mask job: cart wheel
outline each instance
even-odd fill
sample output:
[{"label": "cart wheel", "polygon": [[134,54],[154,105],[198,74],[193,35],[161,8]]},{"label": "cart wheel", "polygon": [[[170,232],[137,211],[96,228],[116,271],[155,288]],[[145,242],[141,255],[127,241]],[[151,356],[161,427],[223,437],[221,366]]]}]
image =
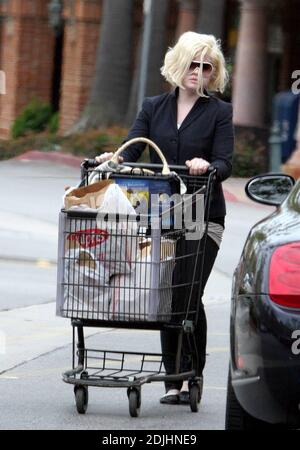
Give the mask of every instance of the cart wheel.
[{"label": "cart wheel", "polygon": [[137,391],[139,390],[134,389],[128,390],[129,406],[130,417],[138,417],[140,412],[141,400],[140,392]]},{"label": "cart wheel", "polygon": [[198,405],[200,402],[201,398],[200,387],[197,385],[199,384],[193,384],[190,388],[189,392],[190,396],[190,407],[192,412],[198,412]]},{"label": "cart wheel", "polygon": [[88,404],[88,388],[84,386],[75,386],[74,390],[75,394],[76,407],[79,414],[85,414],[87,410]]}]

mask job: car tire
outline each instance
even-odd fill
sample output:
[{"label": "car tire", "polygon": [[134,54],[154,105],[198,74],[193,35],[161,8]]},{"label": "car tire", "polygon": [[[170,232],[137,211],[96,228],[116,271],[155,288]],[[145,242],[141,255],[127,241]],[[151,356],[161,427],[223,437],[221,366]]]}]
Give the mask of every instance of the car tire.
[{"label": "car tire", "polygon": [[274,425],[268,423],[261,420],[255,418],[247,413],[242,407],[238,401],[235,394],[234,390],[232,386],[231,373],[229,369],[227,391],[226,413],[225,422],[225,430],[249,430],[264,429],[274,427]]}]

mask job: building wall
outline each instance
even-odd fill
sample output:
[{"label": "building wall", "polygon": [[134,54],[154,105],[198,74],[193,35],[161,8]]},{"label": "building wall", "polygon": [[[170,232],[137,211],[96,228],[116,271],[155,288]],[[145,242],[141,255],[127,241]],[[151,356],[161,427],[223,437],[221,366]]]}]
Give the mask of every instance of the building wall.
[{"label": "building wall", "polygon": [[2,13],[1,53],[1,69],[6,73],[6,95],[1,97],[0,110],[0,137],[8,138],[12,123],[23,107],[34,97],[49,102],[51,97],[53,66],[54,34],[48,24],[48,0],[11,0],[3,4]]},{"label": "building wall", "polygon": [[[214,30],[217,35],[223,39],[228,55],[235,64],[234,79],[233,100],[235,112],[234,119],[237,124],[248,126],[266,126],[268,96],[263,94],[265,84],[270,81],[264,67],[268,60],[267,46],[269,21],[267,11],[271,2],[260,0],[224,0],[220,1],[202,0],[200,11],[196,0],[186,0],[182,2],[170,0],[166,34],[169,45],[173,45],[175,38],[184,31],[194,29],[200,32]],[[0,23],[0,69],[6,72],[7,94],[0,97],[0,137],[8,137],[11,124],[23,107],[35,96],[50,103],[53,97],[53,79],[55,36],[49,25],[48,14],[48,0],[8,0],[0,3],[0,12],[2,19]],[[65,0],[63,15],[65,22],[64,28],[63,61],[60,90],[60,132],[64,133],[71,129],[83,110],[87,100],[93,77],[101,20],[102,0]],[[279,18],[283,34],[283,55],[278,72],[278,89],[289,88],[291,70],[300,69],[297,65],[300,60],[299,51],[300,0],[274,0],[272,8],[288,5],[279,11]],[[136,49],[142,24],[141,4],[143,0],[135,0],[134,36],[134,45]],[[133,67],[134,72],[137,55],[134,50]],[[255,88],[249,89],[252,84]]]}]

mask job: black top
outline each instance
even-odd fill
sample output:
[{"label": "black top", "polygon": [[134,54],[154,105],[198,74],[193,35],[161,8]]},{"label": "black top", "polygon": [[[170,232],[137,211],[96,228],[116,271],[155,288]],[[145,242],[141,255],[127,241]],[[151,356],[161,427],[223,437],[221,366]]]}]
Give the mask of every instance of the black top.
[{"label": "black top", "polygon": [[[177,98],[179,89],[177,87],[175,91],[157,96],[145,98],[142,108],[129,132],[127,140],[137,137],[146,137],[152,140],[161,149],[170,165],[185,165],[185,161],[197,157],[203,158],[212,164],[217,170],[217,179],[213,188],[210,212],[210,219],[224,217],[226,213],[225,201],[221,183],[231,175],[232,167],[232,158],[234,143],[234,139],[232,119],[232,105],[221,100],[211,95],[207,98],[200,96],[182,123],[178,131],[177,126]],[[134,162],[139,158],[145,147],[145,143],[138,143],[132,145],[123,151],[124,162]],[[150,149],[150,159],[152,163],[161,163],[160,159],[154,150]]]}]

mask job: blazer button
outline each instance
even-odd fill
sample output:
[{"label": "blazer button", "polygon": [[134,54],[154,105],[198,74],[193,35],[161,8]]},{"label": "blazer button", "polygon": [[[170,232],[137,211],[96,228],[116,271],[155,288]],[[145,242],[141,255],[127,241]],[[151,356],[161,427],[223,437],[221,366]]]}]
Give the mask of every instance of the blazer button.
[{"label": "blazer button", "polygon": [[171,139],[170,143],[171,142],[173,144],[177,143],[177,139]]}]

